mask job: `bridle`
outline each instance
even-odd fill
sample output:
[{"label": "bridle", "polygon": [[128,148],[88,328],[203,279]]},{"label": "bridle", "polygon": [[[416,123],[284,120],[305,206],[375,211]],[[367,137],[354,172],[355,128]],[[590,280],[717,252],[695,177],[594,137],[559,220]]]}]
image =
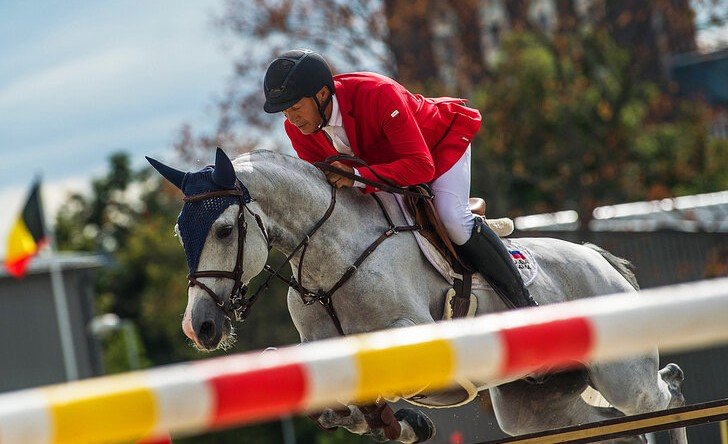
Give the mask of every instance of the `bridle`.
[{"label": "bridle", "polygon": [[[204,290],[229,318],[242,321],[248,317],[251,308],[258,298],[269,286],[273,278],[278,278],[298,292],[304,305],[311,305],[317,302],[323,305],[339,333],[345,335],[332,301],[332,295],[347,281],[370,254],[386,239],[400,232],[417,231],[422,229],[421,225],[396,226],[378,195],[371,194],[382,211],[389,226],[387,230],[372,242],[329,290],[310,290],[301,284],[305,254],[312,237],[330,217],[335,208],[337,188],[332,185],[330,203],[325,213],[307,233],[303,239],[277,268],[265,265],[264,270],[269,275],[252,296],[246,298],[247,286],[242,282],[245,239],[247,232],[247,223],[244,217],[244,211],[248,211],[255,219],[266,241],[268,252],[272,249],[270,239],[260,216],[249,209],[245,199],[247,195],[244,191],[241,183],[237,180],[235,189],[209,192],[184,197],[186,203],[221,197],[237,197],[239,204],[237,220],[238,236],[238,248],[235,267],[232,272],[215,270],[196,271],[188,275],[188,288],[198,286]],[[205,277],[233,279],[234,285],[228,298],[229,303],[197,279]],[[280,273],[281,269],[292,260],[300,250],[301,254],[299,261],[297,278],[293,276],[287,278]],[[415,194],[411,191],[395,186],[372,182],[369,184],[385,188],[389,192],[407,195]],[[345,173],[327,164],[335,160],[360,160],[349,156],[335,156],[325,160],[326,167],[322,168],[340,173]],[[416,193],[415,197],[428,199],[432,197]],[[324,165],[315,164],[321,168]]]},{"label": "bridle", "polygon": [[[241,314],[247,312],[248,300],[244,298],[248,288],[243,282],[244,246],[247,233],[247,222],[244,216],[246,210],[253,215],[268,245],[270,245],[267,233],[260,217],[247,207],[245,199],[246,195],[238,180],[234,189],[208,192],[184,197],[184,202],[188,203],[197,202],[209,199],[223,197],[234,197],[238,200],[239,206],[237,218],[237,229],[238,233],[236,262],[233,271],[209,270],[191,272],[188,276],[188,288],[198,286],[204,290],[223,311],[228,317],[241,320]],[[228,303],[221,297],[198,279],[207,277],[231,279],[235,282],[228,298]]]}]

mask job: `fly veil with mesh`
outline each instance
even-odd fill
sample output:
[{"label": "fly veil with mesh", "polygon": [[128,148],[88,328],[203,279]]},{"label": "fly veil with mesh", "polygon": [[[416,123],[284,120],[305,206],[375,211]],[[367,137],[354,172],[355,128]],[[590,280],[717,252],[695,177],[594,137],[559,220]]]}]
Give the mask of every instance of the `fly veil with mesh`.
[{"label": "fly veil with mesh", "polygon": [[[158,172],[182,191],[186,197],[219,191],[239,189],[242,193],[242,204],[250,203],[251,198],[247,189],[236,177],[230,161],[222,150],[218,148],[216,156],[216,163],[195,172],[183,172],[170,167],[148,157],[146,158]],[[237,196],[215,196],[202,200],[185,203],[177,221],[190,273],[196,273],[205,240],[213,224],[230,205],[240,202],[241,198]]]}]

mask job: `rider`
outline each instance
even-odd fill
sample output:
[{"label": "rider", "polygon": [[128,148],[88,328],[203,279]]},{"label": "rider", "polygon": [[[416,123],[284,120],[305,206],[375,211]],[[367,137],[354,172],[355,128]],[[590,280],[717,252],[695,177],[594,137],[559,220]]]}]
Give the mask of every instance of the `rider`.
[{"label": "rider", "polygon": [[[314,164],[336,154],[354,155],[367,162],[370,167],[356,168],[334,161],[332,165],[363,178],[378,182],[383,178],[400,186],[429,183],[434,195],[433,204],[459,255],[482,274],[505,302],[514,307],[536,306],[502,242],[480,217],[475,217],[469,209],[471,140],[480,127],[481,117],[479,111],[463,105],[466,100],[449,98],[428,98],[412,93],[391,78],[368,72],[345,73],[333,76],[328,64],[321,55],[306,49],[289,51],[274,59],[268,68],[264,78],[265,112],[270,113],[284,112],[286,133],[299,157]],[[326,179],[337,188],[358,187],[367,194],[377,189],[329,171]]]}]

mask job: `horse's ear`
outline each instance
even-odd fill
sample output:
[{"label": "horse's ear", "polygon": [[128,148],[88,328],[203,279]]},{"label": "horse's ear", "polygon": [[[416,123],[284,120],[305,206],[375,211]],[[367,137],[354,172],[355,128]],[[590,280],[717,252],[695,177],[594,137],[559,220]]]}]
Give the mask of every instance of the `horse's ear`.
[{"label": "horse's ear", "polygon": [[218,185],[224,188],[234,188],[236,181],[235,171],[231,161],[222,149],[218,147],[216,153],[215,167],[212,173],[212,180]]},{"label": "horse's ear", "polygon": [[186,173],[163,164],[155,159],[145,156],[148,161],[161,175],[171,183],[181,190],[182,190],[182,186]]}]

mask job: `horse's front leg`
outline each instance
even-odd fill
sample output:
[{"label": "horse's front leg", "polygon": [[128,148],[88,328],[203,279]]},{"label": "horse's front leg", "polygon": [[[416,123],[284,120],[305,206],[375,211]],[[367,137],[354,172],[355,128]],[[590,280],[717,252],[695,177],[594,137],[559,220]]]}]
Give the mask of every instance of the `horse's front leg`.
[{"label": "horse's front leg", "polygon": [[350,405],[340,409],[326,409],[317,416],[312,414],[313,419],[323,428],[332,430],[338,427],[343,427],[355,434],[370,436],[377,441],[382,442],[393,440],[405,443],[414,443],[423,442],[431,437],[434,433],[434,427],[427,417],[418,412],[408,409],[403,409],[394,413],[387,403],[379,403],[371,405],[363,406]]},{"label": "horse's front leg", "polygon": [[[328,430],[333,430],[338,427],[343,427],[354,434],[367,435],[380,442],[391,440],[406,443],[419,443],[430,439],[436,432],[436,428],[430,419],[422,412],[410,409],[400,409],[395,414],[389,405],[383,401],[378,401],[374,404],[362,406],[349,405],[341,409],[327,409],[322,412],[309,416],[321,427]],[[412,318],[397,318],[387,328],[399,328],[412,326],[418,324]],[[431,317],[424,316],[420,323],[434,322]]]}]

